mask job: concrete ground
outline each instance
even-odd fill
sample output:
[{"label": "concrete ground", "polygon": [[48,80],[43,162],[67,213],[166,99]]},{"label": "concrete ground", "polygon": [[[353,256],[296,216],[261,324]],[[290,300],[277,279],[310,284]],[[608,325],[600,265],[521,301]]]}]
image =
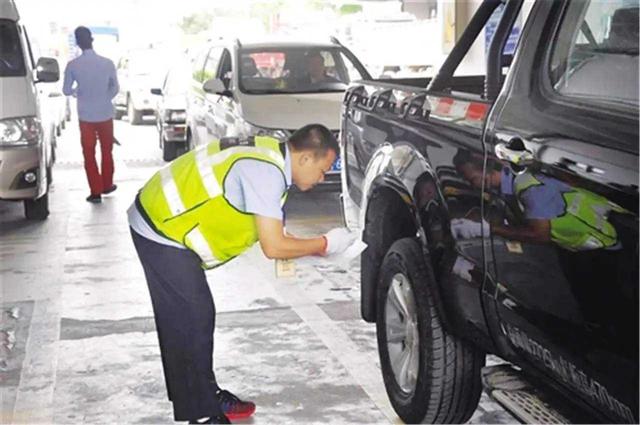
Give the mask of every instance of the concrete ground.
[{"label": "concrete ground", "polygon": [[[157,132],[152,124],[133,127],[125,122],[116,122],[116,135],[123,145],[114,149],[118,190],[98,205],[85,202],[88,189],[82,164],[77,123],[72,121],[58,142],[58,159],[51,188],[49,219],[43,222],[24,221],[21,203],[0,202],[0,423],[172,423],[172,410],[166,396],[150,301],[143,274],[129,236],[126,211],[139,187],[163,164],[157,142]],[[215,339],[215,363],[219,384],[244,398],[255,400],[258,407],[255,416],[246,423],[400,423],[387,400],[379,369],[374,326],[359,319],[359,266],[357,260],[345,269],[324,264],[296,263],[296,278],[276,279],[273,262],[264,258],[257,246],[225,267],[207,273],[218,311]],[[288,232],[301,235],[316,235],[340,224],[337,192],[294,193],[287,204]],[[515,423],[514,419],[484,395],[472,423]]]}]

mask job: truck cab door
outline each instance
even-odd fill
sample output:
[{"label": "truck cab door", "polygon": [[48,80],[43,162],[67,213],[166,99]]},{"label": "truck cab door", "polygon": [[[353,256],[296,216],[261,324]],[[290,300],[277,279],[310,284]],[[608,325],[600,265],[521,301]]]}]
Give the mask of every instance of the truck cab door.
[{"label": "truck cab door", "polygon": [[[485,254],[488,276],[496,282],[495,307],[498,315],[502,350],[520,365],[545,374],[577,395],[576,399],[606,420],[636,422],[638,409],[638,90],[638,39],[620,40],[629,28],[614,29],[617,15],[632,13],[616,2],[561,2],[539,6],[547,11],[537,13],[524,34],[516,74],[510,76],[492,113],[485,137],[484,200],[483,217],[491,226],[486,240],[490,248]],[[603,13],[613,22],[609,33],[600,27]],[[638,7],[634,19],[622,20],[620,25],[637,26]],[[556,25],[556,32],[543,30]]]}]

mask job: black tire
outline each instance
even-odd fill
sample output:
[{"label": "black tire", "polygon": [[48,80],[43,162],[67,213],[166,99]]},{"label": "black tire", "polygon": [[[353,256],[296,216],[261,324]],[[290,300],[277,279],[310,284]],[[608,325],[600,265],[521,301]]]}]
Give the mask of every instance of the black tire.
[{"label": "black tire", "polygon": [[127,110],[127,114],[129,119],[129,123],[132,125],[138,125],[142,124],[143,118],[143,112],[136,109],[131,101],[129,101],[128,104]]},{"label": "black tire", "polygon": [[48,193],[37,199],[29,200],[24,200],[24,205],[25,215],[27,219],[32,220],[44,220],[48,217],[49,213],[48,202]]},{"label": "black tire", "polygon": [[[428,282],[435,282],[433,273],[418,242],[412,238],[405,238],[394,242],[383,260],[377,294],[377,326],[378,347],[385,386],[392,405],[401,419],[407,423],[463,423],[469,419],[477,407],[481,391],[481,369],[484,364],[484,354],[464,341],[446,332],[443,328],[436,305],[437,299]],[[405,354],[409,345],[415,348],[409,352],[417,355],[417,360],[407,363],[414,366],[415,378],[398,381],[391,362],[390,350],[398,350]],[[394,316],[396,312],[392,298],[387,302],[392,284],[394,289],[400,288],[401,294],[408,295],[404,305],[410,305],[412,298],[414,307],[412,318]],[[387,343],[389,326],[394,325],[397,334],[391,348]],[[403,324],[405,334],[398,330],[398,322]],[[400,376],[410,377],[409,372]],[[390,297],[397,297],[396,292]]]},{"label": "black tire", "polygon": [[174,159],[178,156],[178,147],[181,145],[178,143],[167,143],[165,140],[163,143],[163,160],[166,162],[172,161]]},{"label": "black tire", "polygon": [[188,131],[187,134],[187,139],[184,144],[184,151],[185,153],[190,151],[194,149],[194,147],[192,144],[192,136],[190,131]]}]

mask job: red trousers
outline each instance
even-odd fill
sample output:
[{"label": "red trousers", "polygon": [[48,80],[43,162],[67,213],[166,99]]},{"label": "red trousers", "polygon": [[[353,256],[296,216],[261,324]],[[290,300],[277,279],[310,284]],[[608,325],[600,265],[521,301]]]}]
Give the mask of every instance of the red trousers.
[{"label": "red trousers", "polygon": [[[113,183],[113,179],[114,167],[112,154],[113,140],[113,119],[101,122],[88,122],[80,121],[80,127],[81,141],[84,159],[84,166],[90,188],[91,195],[101,195],[103,191],[111,187]],[[97,139],[100,139],[101,163],[100,172],[98,168],[95,156],[95,150]]]}]

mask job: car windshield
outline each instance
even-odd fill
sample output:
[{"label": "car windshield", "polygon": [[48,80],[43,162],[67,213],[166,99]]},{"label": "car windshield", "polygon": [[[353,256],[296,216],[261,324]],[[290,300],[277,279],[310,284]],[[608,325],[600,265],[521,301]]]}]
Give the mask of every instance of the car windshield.
[{"label": "car windshield", "polygon": [[189,86],[189,71],[183,66],[181,65],[177,67],[170,70],[167,76],[165,83],[164,90],[165,94],[170,95],[182,95],[186,93]]},{"label": "car windshield", "polygon": [[252,94],[309,93],[332,92],[344,92],[350,81],[364,78],[356,66],[344,53],[340,48],[321,48],[311,47],[299,47],[248,49],[241,50],[239,60],[239,74],[240,90],[245,93]]},{"label": "car windshield", "polygon": [[152,50],[147,51],[136,51],[130,55],[129,66],[130,74],[134,76],[155,76],[162,75],[167,71],[168,63],[164,56],[160,53]]},{"label": "car windshield", "polygon": [[22,76],[26,75],[25,65],[19,36],[16,24],[12,21],[0,19],[0,77]]}]

